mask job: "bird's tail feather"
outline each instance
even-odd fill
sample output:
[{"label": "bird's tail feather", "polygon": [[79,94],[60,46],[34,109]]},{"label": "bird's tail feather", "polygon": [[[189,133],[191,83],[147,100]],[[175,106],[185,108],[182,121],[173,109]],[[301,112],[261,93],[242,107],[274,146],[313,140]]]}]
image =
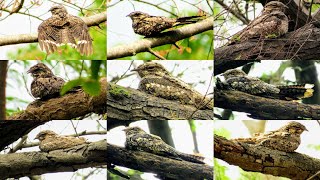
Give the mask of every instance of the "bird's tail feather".
[{"label": "bird's tail feather", "polygon": [[204,157],[196,155],[187,154],[183,153],[179,153],[179,157],[184,160],[187,161],[195,163],[204,164],[203,159],[204,161]]}]

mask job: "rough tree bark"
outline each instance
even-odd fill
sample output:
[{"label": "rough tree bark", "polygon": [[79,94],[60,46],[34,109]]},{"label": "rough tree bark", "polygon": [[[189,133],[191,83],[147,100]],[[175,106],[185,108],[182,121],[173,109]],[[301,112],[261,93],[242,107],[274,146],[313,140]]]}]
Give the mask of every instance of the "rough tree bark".
[{"label": "rough tree bark", "polygon": [[52,120],[61,120],[65,119],[67,120],[86,115],[93,112],[98,114],[102,114],[106,112],[106,104],[107,100],[106,96],[107,94],[106,90],[107,86],[106,78],[100,78],[101,91],[100,95],[92,97],[87,94],[81,90],[77,92],[67,94],[61,97],[53,98],[46,101],[41,101],[37,100],[29,104],[27,108],[23,111],[16,114],[12,116],[8,117],[8,120]]},{"label": "rough tree bark", "polygon": [[124,87],[108,82],[107,89],[107,119],[110,120],[175,120],[182,120],[191,119],[208,120],[213,119],[213,110],[198,110],[196,107],[188,105],[183,105],[177,102],[167,100],[150,95],[138,90]]},{"label": "rough tree bark", "polygon": [[203,164],[198,164],[185,161],[181,161],[155,155],[150,153],[137,151],[131,151],[124,148],[109,144],[107,144],[107,162],[111,164],[117,165],[145,172],[154,173],[162,177],[165,177],[171,179],[186,179],[184,180],[204,179],[213,180],[213,167]]},{"label": "rough tree bark", "polygon": [[262,119],[266,120],[268,119],[272,120],[279,119],[320,119],[320,105],[312,105],[289,101],[273,99],[256,96],[245,93],[244,92],[227,90],[221,90],[215,89],[214,92],[215,101],[214,102],[216,107],[233,110],[236,111],[249,113],[251,117],[258,119]]},{"label": "rough tree bark", "polygon": [[167,44],[173,44],[178,41],[192,36],[209,30],[213,30],[213,17],[212,17],[201,21],[194,24],[187,25],[178,29],[163,33],[161,37],[149,38],[145,38],[135,42],[131,44],[117,46],[109,49],[107,51],[107,59],[109,60],[130,56],[136,55],[138,53],[143,52],[147,52],[149,48],[151,48]]},{"label": "rough tree bark", "polygon": [[[214,157],[225,161],[230,164],[238,166],[244,170],[248,171],[259,172],[266,174],[270,174],[275,176],[279,176],[286,177],[291,179],[300,180],[304,180],[311,176],[320,171],[320,159],[316,159],[306,155],[294,152],[295,153],[288,153],[269,149],[265,147],[259,146],[255,146],[243,143],[236,143],[232,141],[228,140],[221,136],[215,135],[214,142]],[[313,180],[320,179],[320,176],[318,176],[313,178]]]},{"label": "rough tree bark", "polygon": [[[38,37],[37,33],[33,33],[31,34],[24,34],[12,35],[0,36],[0,46],[8,45],[25,43],[29,43],[38,42]],[[88,17],[81,17],[89,27],[92,26],[97,26],[101,23],[105,22],[107,17],[106,16],[106,12],[104,12]]]},{"label": "rough tree bark", "polygon": [[45,174],[43,173],[62,172],[73,172],[79,169],[84,168],[106,165],[107,161],[107,144],[105,139],[100,141],[94,142],[87,144],[81,145],[66,149],[51,151],[49,153],[41,152],[29,152],[8,154],[4,154],[0,155],[0,170],[1,178],[7,178],[12,177],[17,178],[27,176]]},{"label": "rough tree bark", "polygon": [[8,60],[0,60],[0,93],[0,120],[5,120],[6,118],[6,85],[7,70]]}]

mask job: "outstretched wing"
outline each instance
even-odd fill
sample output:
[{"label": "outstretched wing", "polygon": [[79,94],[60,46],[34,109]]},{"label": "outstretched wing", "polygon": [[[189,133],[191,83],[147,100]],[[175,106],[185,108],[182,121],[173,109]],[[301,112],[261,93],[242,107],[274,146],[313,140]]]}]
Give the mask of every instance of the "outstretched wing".
[{"label": "outstretched wing", "polygon": [[73,37],[77,39],[78,40],[77,44],[77,48],[82,55],[90,55],[93,53],[92,40],[88,31],[89,30],[87,26],[84,21],[80,18],[75,16],[69,15],[68,18],[69,24],[70,22],[69,29],[70,33],[74,36]]},{"label": "outstretched wing", "polygon": [[38,38],[39,44],[41,49],[46,51],[48,53],[52,53],[57,50],[57,47],[60,42],[61,44],[62,39],[61,38],[61,31],[59,27],[60,26],[55,26],[53,25],[58,23],[56,18],[52,17],[44,21],[39,25],[38,30]]}]

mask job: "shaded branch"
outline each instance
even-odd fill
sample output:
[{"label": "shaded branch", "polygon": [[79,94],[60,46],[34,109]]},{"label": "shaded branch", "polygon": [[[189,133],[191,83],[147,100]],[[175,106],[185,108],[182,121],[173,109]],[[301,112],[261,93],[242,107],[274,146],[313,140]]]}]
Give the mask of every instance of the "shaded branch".
[{"label": "shaded branch", "polygon": [[165,177],[171,179],[184,179],[188,180],[193,179],[204,179],[213,180],[213,167],[204,164],[200,164],[183,161],[176,160],[160,156],[145,152],[137,151],[131,151],[124,148],[109,144],[107,144],[107,161],[108,163],[133,169],[138,170],[143,172],[147,172],[154,173],[162,177]]},{"label": "shaded branch", "polygon": [[259,62],[261,61],[256,61],[240,60],[237,61],[233,60],[214,60],[214,75],[217,75],[222,73],[229,69],[231,69],[246,65],[247,64],[255,62]]},{"label": "shaded branch", "polygon": [[6,119],[6,84],[7,72],[8,60],[0,60],[0,93],[0,120],[2,120]]},{"label": "shaded branch", "polygon": [[317,40],[320,39],[320,29],[316,27],[312,24],[307,25],[295,31],[290,32],[283,36],[276,39],[269,39],[261,40],[253,39],[240,43],[227,46],[220,47],[215,49],[215,59],[220,60],[227,60],[231,59],[238,60],[254,60],[277,59],[304,60],[310,60],[319,59],[320,53],[318,50],[320,47],[320,41]]},{"label": "shaded branch", "polygon": [[81,145],[66,149],[52,151],[48,153],[42,152],[29,152],[8,154],[4,154],[0,155],[0,174],[3,176],[0,178],[7,178],[12,177],[16,178],[33,175],[38,175],[46,173],[59,172],[73,172],[77,170],[82,168],[95,167],[103,165],[106,165],[107,157],[107,144],[105,139],[100,141],[87,144]]},{"label": "shaded branch", "polygon": [[147,38],[141,39],[131,44],[117,46],[109,49],[107,49],[107,58],[108,60],[120,58],[130,56],[136,55],[137,53],[150,51],[148,49],[159,46],[167,44],[173,44],[178,41],[192,36],[209,30],[213,30],[213,17],[211,17],[206,19],[199,22],[181,27],[181,28],[166,32],[161,34],[161,37]]},{"label": "shaded branch", "polygon": [[89,113],[93,113],[102,114],[106,112],[106,87],[107,85],[106,78],[102,78],[100,81],[100,87],[101,91],[100,95],[93,97],[87,94],[83,90],[73,93],[69,93],[65,95],[60,97],[54,98],[44,101],[37,100],[29,104],[27,108],[23,111],[16,114],[12,116],[8,117],[8,120],[59,120],[67,119],[65,120],[72,119],[78,117],[83,116]]},{"label": "shaded branch", "polygon": [[39,126],[45,123],[47,121],[0,121],[0,151],[4,150],[5,147],[11,144],[17,140],[21,137],[27,134],[32,130],[38,126]]},{"label": "shaded branch", "polygon": [[[25,43],[29,43],[38,42],[38,37],[37,33],[32,33],[30,34],[24,34],[12,35],[0,36],[0,46],[8,45]],[[81,17],[89,27],[92,26],[97,26],[101,23],[105,22],[106,20],[106,12],[104,12],[88,17]]]},{"label": "shaded branch", "polygon": [[[320,159],[316,159],[306,155],[294,152],[295,153],[288,153],[276,150],[272,150],[262,146],[256,146],[243,143],[236,143],[232,141],[228,140],[221,136],[215,135],[214,142],[214,157],[225,161],[230,164],[238,166],[247,171],[260,172],[266,174],[270,174],[275,176],[279,176],[286,177],[292,179],[306,179],[316,173],[320,170]],[[320,179],[320,176],[313,179]]]},{"label": "shaded branch", "polygon": [[124,87],[108,82],[107,89],[107,119],[110,120],[167,120],[171,119],[178,120],[188,119],[207,120],[213,119],[213,110],[197,110],[197,108],[193,106],[181,104],[175,101],[172,101],[156,97],[138,90]]},{"label": "shaded branch", "polygon": [[272,120],[279,119],[320,119],[320,105],[314,105],[304,104],[296,102],[274,99],[266,98],[258,96],[251,95],[240,91],[222,90],[215,89],[214,92],[215,101],[214,107],[217,107],[236,111],[249,113],[251,117],[258,119],[263,119],[267,120],[268,119]]}]

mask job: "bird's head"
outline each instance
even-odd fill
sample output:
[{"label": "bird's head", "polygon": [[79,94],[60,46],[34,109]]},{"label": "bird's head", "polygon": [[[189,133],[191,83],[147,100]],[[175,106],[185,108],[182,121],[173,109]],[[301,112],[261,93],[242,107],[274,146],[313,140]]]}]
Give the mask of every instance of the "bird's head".
[{"label": "bird's head", "polygon": [[40,141],[42,141],[47,138],[51,137],[55,137],[57,134],[54,132],[50,130],[43,130],[45,131],[41,131],[40,133],[36,134],[38,135],[34,138],[37,139]]},{"label": "bird's head", "polygon": [[56,4],[52,6],[49,11],[53,14],[51,15],[59,15],[61,17],[65,16],[67,13],[67,11],[65,7],[59,4]]},{"label": "bird's head", "polygon": [[129,127],[123,130],[127,136],[130,135],[134,134],[138,134],[145,133],[145,131],[139,127],[135,126],[136,127]]},{"label": "bird's head", "polygon": [[43,77],[49,77],[53,76],[53,74],[51,70],[44,64],[43,63],[39,63],[35,65],[30,68],[27,72],[27,73],[31,73],[32,77],[36,78]]},{"label": "bird's head", "polygon": [[306,127],[300,123],[295,121],[291,121],[285,125],[282,129],[285,131],[290,133],[291,134],[296,134],[300,135],[301,134],[305,131],[308,131]]},{"label": "bird's head", "polygon": [[144,13],[140,11],[135,11],[133,12],[132,12],[126,16],[129,17],[134,21],[135,20],[139,20],[149,16],[147,13]]},{"label": "bird's head", "polygon": [[288,6],[287,6],[281,2],[277,1],[270,1],[270,2],[266,4],[263,10],[263,13],[269,13],[273,12],[278,11],[285,13],[286,13],[287,9],[288,11]]},{"label": "bird's head", "polygon": [[242,77],[247,75],[245,72],[239,69],[230,69],[226,71],[222,74],[225,79],[228,79],[234,77]]},{"label": "bird's head", "polygon": [[146,62],[146,63],[139,65],[136,69],[130,70],[133,71],[137,71],[140,77],[142,78],[146,76],[147,75],[155,75],[160,76],[169,75],[169,73],[161,64],[153,62]]}]

